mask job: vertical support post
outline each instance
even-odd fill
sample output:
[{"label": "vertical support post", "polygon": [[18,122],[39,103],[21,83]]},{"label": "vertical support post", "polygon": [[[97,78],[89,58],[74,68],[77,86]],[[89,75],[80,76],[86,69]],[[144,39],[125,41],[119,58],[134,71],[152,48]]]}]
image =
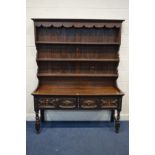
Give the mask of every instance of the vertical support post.
[{"label": "vertical support post", "polygon": [[117,115],[115,119],[115,132],[118,133],[119,133],[120,125],[120,110],[117,109]]},{"label": "vertical support post", "polygon": [[119,99],[118,104],[117,111],[117,115],[115,119],[115,132],[118,133],[119,133],[120,125],[120,114],[122,106],[122,97],[123,96],[119,97],[118,101]]},{"label": "vertical support post", "polygon": [[111,116],[110,121],[113,122],[114,122],[115,114],[115,110],[113,110],[115,109],[111,110]]},{"label": "vertical support post", "polygon": [[45,121],[44,110],[45,109],[41,109],[41,122],[44,122]]},{"label": "vertical support post", "polygon": [[35,118],[35,129],[38,134],[40,131],[40,123],[39,110],[39,106],[37,100],[37,99],[38,98],[34,97],[34,104]]},{"label": "vertical support post", "polygon": [[35,128],[37,133],[41,132],[40,131],[40,123],[39,110],[35,110],[35,121],[36,119],[35,124]]}]

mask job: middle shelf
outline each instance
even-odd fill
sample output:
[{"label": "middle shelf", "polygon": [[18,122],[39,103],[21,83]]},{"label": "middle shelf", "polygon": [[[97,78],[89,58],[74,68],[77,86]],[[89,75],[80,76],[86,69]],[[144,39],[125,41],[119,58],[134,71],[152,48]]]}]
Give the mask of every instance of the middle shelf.
[{"label": "middle shelf", "polygon": [[117,73],[113,74],[101,73],[38,73],[37,76],[40,77],[118,77],[118,74]]},{"label": "middle shelf", "polygon": [[72,42],[66,41],[68,42],[64,41],[36,41],[36,43],[35,41],[36,45],[46,44],[57,45],[120,45],[120,42],[110,41],[112,42],[78,42],[76,41]]},{"label": "middle shelf", "polygon": [[114,58],[100,59],[102,58],[96,59],[94,59],[90,58],[92,59],[84,58],[37,58],[37,61],[80,61],[78,62],[83,61],[89,61],[87,62],[92,61],[107,62],[119,62],[119,58]]},{"label": "middle shelf", "polygon": [[[38,61],[38,76],[60,76],[81,77],[110,77],[108,76],[116,77],[117,75],[117,71],[118,61],[112,61],[108,62],[106,61],[101,62],[103,61],[98,62],[92,61],[91,62],[85,61],[80,62],[80,63],[76,61],[59,61],[61,62],[55,61]],[[73,60],[75,60],[74,58]]]}]

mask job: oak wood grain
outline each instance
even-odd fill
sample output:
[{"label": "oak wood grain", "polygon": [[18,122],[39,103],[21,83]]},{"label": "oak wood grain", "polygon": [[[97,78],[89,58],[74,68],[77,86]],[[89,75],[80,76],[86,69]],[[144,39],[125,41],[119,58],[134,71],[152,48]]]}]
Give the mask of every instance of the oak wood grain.
[{"label": "oak wood grain", "polygon": [[[122,98],[124,94],[118,87],[117,85],[119,58],[119,50],[121,43],[121,28],[123,20],[82,19],[31,19],[34,21],[35,43],[37,52],[36,61],[38,67],[37,71],[38,85],[36,89],[32,94],[34,97],[34,107],[36,118],[35,126],[37,133],[40,131],[40,120],[44,121],[44,110],[48,109],[57,110],[98,110],[105,109],[112,110],[111,121],[115,121],[115,129],[118,133],[120,125],[119,118],[120,120],[120,112],[122,108]],[[116,110],[118,114],[114,114]]]}]

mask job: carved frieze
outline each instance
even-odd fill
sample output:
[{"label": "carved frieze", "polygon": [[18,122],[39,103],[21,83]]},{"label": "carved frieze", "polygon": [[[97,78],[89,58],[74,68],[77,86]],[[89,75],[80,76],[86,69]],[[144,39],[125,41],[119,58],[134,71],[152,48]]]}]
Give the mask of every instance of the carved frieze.
[{"label": "carved frieze", "polygon": [[101,108],[108,107],[117,107],[118,103],[118,98],[108,97],[104,97],[100,99],[101,104]]},{"label": "carved frieze", "polygon": [[41,22],[39,21],[35,23],[35,26],[38,27],[50,27],[61,28],[65,27],[66,28],[119,28],[121,27],[121,23],[115,22],[117,23],[113,22],[112,23],[110,22],[98,22],[94,23],[88,22],[62,22],[64,23],[60,22],[51,22],[43,21],[45,22],[41,21]]},{"label": "carved frieze", "polygon": [[59,102],[59,108],[70,109],[76,108],[76,99],[74,98],[61,98],[63,99],[60,98],[58,102]]},{"label": "carved frieze", "polygon": [[80,107],[84,109],[92,109],[95,108],[93,109],[97,108],[97,99],[94,99],[90,98],[92,99],[87,98],[89,99],[85,98],[83,99],[81,99],[79,105],[80,103]]},{"label": "carved frieze", "polygon": [[54,109],[79,109],[88,109],[105,108],[117,108],[119,104],[119,98],[113,97],[103,97],[99,98],[95,97],[93,98],[89,98],[85,97],[79,98],[79,100],[75,97],[76,98],[72,97],[39,97],[38,100],[38,105],[41,106],[47,106]]},{"label": "carved frieze", "polygon": [[39,106],[50,106],[51,108],[55,108],[56,106],[56,101],[57,103],[56,98],[39,98],[38,100]]}]

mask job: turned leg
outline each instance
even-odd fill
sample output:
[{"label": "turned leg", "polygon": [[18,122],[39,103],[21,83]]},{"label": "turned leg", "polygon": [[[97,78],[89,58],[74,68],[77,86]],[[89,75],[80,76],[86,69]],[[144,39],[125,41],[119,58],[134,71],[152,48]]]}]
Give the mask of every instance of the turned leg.
[{"label": "turned leg", "polygon": [[42,108],[41,113],[41,121],[44,122],[45,121],[44,110]]},{"label": "turned leg", "polygon": [[115,113],[115,110],[111,110],[111,119],[110,117],[111,122],[115,122],[114,121],[115,115],[114,117]]},{"label": "turned leg", "polygon": [[120,125],[120,110],[117,110],[117,115],[115,119],[115,132],[118,133],[119,133]]},{"label": "turned leg", "polygon": [[35,128],[37,133],[41,132],[40,131],[40,123],[39,110],[36,110],[35,113],[35,120],[36,118],[35,124]]}]

